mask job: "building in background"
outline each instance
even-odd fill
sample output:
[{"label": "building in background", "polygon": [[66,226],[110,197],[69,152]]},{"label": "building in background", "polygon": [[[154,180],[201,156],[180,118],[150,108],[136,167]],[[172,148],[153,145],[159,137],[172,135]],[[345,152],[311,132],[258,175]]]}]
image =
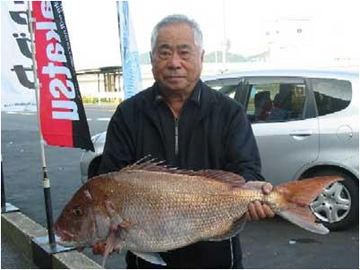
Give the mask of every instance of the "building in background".
[{"label": "building in background", "polygon": [[112,102],[121,102],[124,98],[124,92],[121,87],[122,67],[120,66],[110,66],[106,67],[102,67],[93,69],[87,69],[79,70],[76,72],[80,88],[84,102],[91,103]]},{"label": "building in background", "polygon": [[290,61],[293,62],[306,62],[313,59],[313,50],[311,45],[314,43],[314,34],[315,30],[311,18],[305,18],[284,18],[269,22],[265,31],[268,51],[265,60],[267,62],[285,63]]},{"label": "building in background", "polygon": [[[354,58],[352,50],[343,49],[345,46],[337,46],[338,42],[342,43],[341,36],[338,32],[334,33],[335,38],[328,40],[329,33],[312,17],[285,17],[270,21],[265,25],[262,32],[265,38],[261,39],[265,46],[259,46],[259,52],[249,56],[236,55],[239,61],[233,60],[229,56],[225,65],[217,59],[216,53],[213,61],[205,61],[203,65],[203,70],[202,74],[204,77],[220,73],[255,69],[259,69],[270,66],[275,68],[280,67],[302,67],[307,68],[311,67],[326,68],[352,68],[358,65],[358,58]],[[124,92],[121,87],[122,83],[122,66],[110,66],[94,69],[79,70],[77,73],[82,95],[85,101],[96,103],[102,101],[112,101],[119,102],[124,100]],[[150,58],[142,55],[141,64],[141,72],[143,89],[150,87],[154,82],[151,69]],[[207,55],[214,55],[215,52],[207,52]]]},{"label": "building in background", "polygon": [[321,23],[312,17],[285,17],[271,21],[267,24],[264,32],[266,36],[267,48],[267,52],[259,52],[260,58],[255,60],[263,60],[263,62],[267,62],[279,64],[287,64],[306,65],[326,67],[346,67],[358,65],[358,58],[354,57],[351,44],[344,42],[343,37],[339,29],[333,29],[333,35],[330,35],[328,27],[324,27]]}]

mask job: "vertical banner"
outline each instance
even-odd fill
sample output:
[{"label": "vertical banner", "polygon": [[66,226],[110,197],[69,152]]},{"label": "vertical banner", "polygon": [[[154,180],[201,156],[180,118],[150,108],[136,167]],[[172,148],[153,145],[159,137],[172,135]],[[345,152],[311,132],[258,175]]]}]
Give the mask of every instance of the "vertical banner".
[{"label": "vertical banner", "polygon": [[66,26],[62,5],[61,1],[33,1],[33,16],[35,19],[35,35],[36,59],[38,70],[38,75],[40,86],[40,108],[41,130],[44,140],[49,145],[71,147],[76,147],[94,151],[93,145],[91,141],[89,129],[80,93],[75,71],[69,37]]},{"label": "vertical banner", "polygon": [[137,50],[136,39],[134,33],[134,29],[130,15],[129,9],[129,5],[128,1],[117,1],[118,20],[119,28],[120,46],[122,61],[123,83],[123,87],[125,95],[125,99],[130,97],[142,90],[142,83],[139,54]]},{"label": "vertical banner", "polygon": [[1,4],[1,111],[36,111],[36,103],[32,62],[32,56],[30,46],[30,36],[28,28],[27,3],[23,1],[2,1]]}]

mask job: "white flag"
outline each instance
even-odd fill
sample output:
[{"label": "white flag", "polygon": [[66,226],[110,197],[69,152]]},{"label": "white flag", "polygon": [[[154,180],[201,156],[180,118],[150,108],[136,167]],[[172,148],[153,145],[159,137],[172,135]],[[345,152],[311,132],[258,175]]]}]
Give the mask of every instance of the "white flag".
[{"label": "white flag", "polygon": [[137,48],[132,21],[130,14],[128,1],[117,1],[118,20],[119,24],[120,44],[121,53],[122,61],[123,83],[123,87],[125,95],[125,99],[130,97],[142,90],[142,84],[139,54]]},{"label": "white flag", "polygon": [[1,111],[36,111],[36,100],[34,86],[34,79],[32,67],[31,44],[28,26],[27,5],[27,1],[5,1],[1,3]]}]

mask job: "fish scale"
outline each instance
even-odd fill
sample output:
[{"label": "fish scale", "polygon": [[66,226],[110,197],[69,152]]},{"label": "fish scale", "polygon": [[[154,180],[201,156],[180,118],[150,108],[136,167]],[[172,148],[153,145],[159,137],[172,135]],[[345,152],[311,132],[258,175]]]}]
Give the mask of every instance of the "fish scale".
[{"label": "fish scale", "polygon": [[[232,225],[233,219],[241,217],[247,208],[241,205],[242,200],[227,184],[206,179],[196,176],[170,175],[163,172],[147,172],[143,170],[136,170],[123,174],[112,174],[112,179],[107,179],[108,184],[98,186],[104,189],[104,193],[109,194],[109,199],[116,205],[120,207],[116,212],[121,212],[122,219],[136,225],[128,231],[128,237],[133,240],[124,244],[124,248],[133,248],[138,245],[152,251],[164,251],[169,250],[169,246],[181,246],[213,236],[217,236],[225,231],[224,225]],[[119,196],[115,193],[108,192],[116,186],[126,195]],[[146,172],[147,182],[141,178]],[[143,232],[139,233],[139,224]],[[126,209],[120,208],[126,204]]]},{"label": "fish scale", "polygon": [[[229,196],[229,190],[227,187],[227,200],[222,200],[220,204],[218,200],[219,192],[219,188],[212,188],[210,180],[209,185],[200,185],[193,179],[183,179],[183,182],[179,183],[179,179],[169,179],[168,175],[161,173],[156,175],[157,177],[156,184],[157,190],[161,190],[161,196],[156,192],[148,196],[149,191],[146,188],[143,194],[137,194],[136,198],[130,196],[126,198],[128,205],[128,209],[124,214],[124,219],[131,221],[130,222],[139,223],[149,230],[147,238],[141,238],[136,242],[143,246],[147,246],[150,242],[149,249],[154,250],[168,250],[168,239],[171,238],[171,245],[185,245],[207,236],[207,231],[204,227],[211,228],[213,224],[219,224],[222,219],[232,216],[233,210],[240,210],[239,205],[237,201]],[[169,181],[175,181],[172,189],[167,192]],[[172,211],[162,211],[164,205],[171,206]],[[137,230],[129,231],[129,235],[137,235]],[[224,230],[223,226],[218,226],[221,234]],[[142,205],[143,209],[139,212],[137,208]],[[203,192],[200,197],[198,193],[199,189]],[[133,205],[137,210],[132,209],[129,205]],[[212,236],[217,231],[211,230]],[[143,182],[139,181],[140,186],[143,187]],[[188,240],[184,239],[185,234]],[[193,235],[189,235],[189,230]],[[137,184],[130,180],[135,185]],[[150,228],[146,225],[149,224]]]},{"label": "fish scale", "polygon": [[[55,224],[55,231],[63,243],[78,246],[90,246],[99,242],[108,242],[105,257],[115,248],[120,248],[140,253],[163,252],[186,246],[199,241],[213,240],[226,238],[238,232],[241,228],[239,222],[247,211],[249,203],[258,200],[268,204],[274,212],[304,229],[314,232],[324,234],[329,232],[323,225],[315,222],[316,218],[310,211],[309,205],[329,184],[341,180],[338,176],[319,177],[297,182],[288,182],[276,187],[270,194],[264,195],[261,188],[252,186],[244,182],[242,177],[233,173],[217,170],[189,171],[171,169],[150,161],[142,163],[137,163],[118,172],[102,175],[91,179],[80,188],[63,210]],[[145,256],[146,260],[151,257]]]}]

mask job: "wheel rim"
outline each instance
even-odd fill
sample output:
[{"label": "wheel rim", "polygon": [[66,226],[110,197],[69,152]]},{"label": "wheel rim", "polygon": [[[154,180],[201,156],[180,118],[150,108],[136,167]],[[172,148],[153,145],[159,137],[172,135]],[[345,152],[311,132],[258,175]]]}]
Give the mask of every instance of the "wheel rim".
[{"label": "wheel rim", "polygon": [[349,192],[347,188],[342,184],[336,182],[324,190],[315,200],[310,206],[315,215],[321,220],[330,223],[335,223],[340,221],[344,219],[348,214],[350,210],[351,206],[351,197]]}]

